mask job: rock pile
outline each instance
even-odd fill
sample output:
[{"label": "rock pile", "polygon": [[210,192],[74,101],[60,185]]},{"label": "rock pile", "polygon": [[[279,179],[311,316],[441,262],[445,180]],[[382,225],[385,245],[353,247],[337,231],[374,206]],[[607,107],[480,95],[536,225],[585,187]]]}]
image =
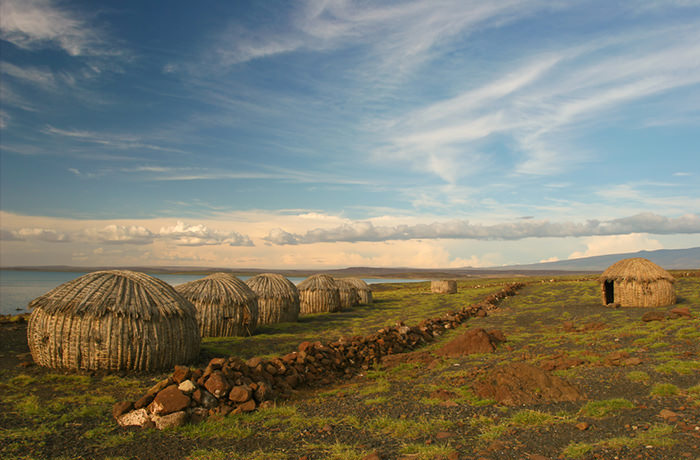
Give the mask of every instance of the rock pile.
[{"label": "rock pile", "polygon": [[327,384],[340,379],[349,378],[379,362],[383,356],[410,351],[442,334],[445,330],[454,328],[470,317],[486,315],[486,311],[494,308],[502,299],[515,294],[523,283],[514,283],[487,297],[478,303],[437,318],[427,319],[415,326],[407,326],[402,323],[382,328],[373,335],[342,338],[333,342],[302,342],[297,351],[270,359],[252,358],[246,361],[233,357],[212,359],[204,369],[193,369],[183,366],[176,366],[173,374],[152,387],[139,400],[116,403],[112,413],[121,426],[135,425],[160,429],[203,420],[212,415],[224,416],[230,413],[247,412],[272,404],[272,399],[288,397],[292,390],[305,385]]}]

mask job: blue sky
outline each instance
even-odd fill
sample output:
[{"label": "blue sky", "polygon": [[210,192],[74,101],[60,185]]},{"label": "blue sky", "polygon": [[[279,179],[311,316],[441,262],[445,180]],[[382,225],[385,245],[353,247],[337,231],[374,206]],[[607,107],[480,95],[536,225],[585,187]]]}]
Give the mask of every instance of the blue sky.
[{"label": "blue sky", "polygon": [[321,267],[363,265],[440,267],[503,265],[648,249],[700,247],[700,1],[630,2],[582,1],[409,1],[187,2],[0,0],[0,208],[2,265],[181,265],[287,267]]}]

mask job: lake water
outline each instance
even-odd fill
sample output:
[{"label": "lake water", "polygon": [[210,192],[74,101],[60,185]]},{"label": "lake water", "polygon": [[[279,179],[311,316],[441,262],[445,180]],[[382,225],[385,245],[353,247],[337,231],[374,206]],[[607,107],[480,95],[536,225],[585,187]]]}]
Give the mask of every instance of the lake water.
[{"label": "lake water", "polygon": [[[16,314],[28,312],[27,307],[29,302],[63,283],[72,280],[88,272],[67,272],[33,271],[0,270],[0,314]],[[171,285],[175,285],[202,278],[204,275],[156,274],[152,275],[163,280]],[[418,282],[426,280],[406,279],[387,279],[363,278],[368,283]],[[288,277],[294,284],[298,284],[306,278],[299,277]],[[250,278],[249,276],[239,276],[243,280]]]}]

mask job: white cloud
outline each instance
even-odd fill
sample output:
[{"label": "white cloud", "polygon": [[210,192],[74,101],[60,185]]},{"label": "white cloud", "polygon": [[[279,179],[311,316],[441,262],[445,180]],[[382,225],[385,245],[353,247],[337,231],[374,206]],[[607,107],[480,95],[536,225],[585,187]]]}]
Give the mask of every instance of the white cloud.
[{"label": "white cloud", "polygon": [[90,239],[109,244],[149,244],[153,242],[156,236],[151,231],[144,227],[135,225],[129,226],[111,224],[99,229],[85,229],[85,236]]},{"label": "white cloud", "polygon": [[615,235],[639,232],[658,234],[673,234],[678,233],[691,234],[700,233],[700,214],[688,214],[675,218],[670,218],[650,213],[643,213],[634,216],[606,221],[590,220],[583,222],[553,222],[531,219],[493,225],[473,224],[465,220],[457,220],[427,224],[384,226],[375,226],[372,222],[366,221],[346,223],[333,228],[317,228],[309,230],[302,234],[293,234],[281,229],[272,230],[263,239],[270,243],[280,245],[342,242],[407,240],[416,239],[444,239],[513,240],[528,238],[563,237],[576,237],[596,235]]},{"label": "white cloud", "polygon": [[[534,55],[517,62],[503,78],[488,79],[480,86],[466,88],[452,97],[427,105],[386,122],[378,133],[382,146],[374,150],[377,161],[407,161],[415,170],[431,172],[449,183],[457,183],[461,177],[478,175],[488,155],[483,150],[483,142],[496,135],[506,135],[514,144],[515,162],[507,167],[525,175],[553,175],[572,168],[584,161],[589,161],[592,154],[577,146],[576,139],[582,129],[609,120],[611,112],[620,117],[620,111],[639,101],[680,88],[700,84],[700,36],[698,24],[691,23],[673,32],[667,29],[634,31],[573,46],[561,45],[559,49],[544,55]],[[639,125],[647,125],[650,120],[641,120]],[[474,80],[464,79],[472,86]]]},{"label": "white cloud", "polygon": [[39,241],[63,243],[67,243],[72,241],[72,238],[66,233],[60,232],[53,229],[41,228],[21,228],[17,230],[2,229],[0,233],[0,239],[7,241]]},{"label": "white cloud", "polygon": [[159,237],[168,239],[174,241],[177,245],[186,246],[222,245],[235,246],[253,246],[252,242],[248,236],[242,235],[236,232],[224,232],[209,229],[206,225],[201,224],[195,225],[189,225],[179,220],[175,225],[161,228],[159,232]]},{"label": "white cloud", "polygon": [[663,249],[664,247],[658,240],[650,238],[646,235],[637,233],[622,235],[597,236],[585,238],[586,250],[582,251],[575,251],[569,255],[569,259],[579,258],[618,253],[631,253],[643,250],[652,250]]},{"label": "white cloud", "polygon": [[0,6],[0,37],[22,48],[33,50],[51,46],[56,46],[62,48],[69,54],[75,56],[93,52],[97,46],[102,45],[103,40],[98,31],[90,26],[89,22],[49,0],[3,0]]}]

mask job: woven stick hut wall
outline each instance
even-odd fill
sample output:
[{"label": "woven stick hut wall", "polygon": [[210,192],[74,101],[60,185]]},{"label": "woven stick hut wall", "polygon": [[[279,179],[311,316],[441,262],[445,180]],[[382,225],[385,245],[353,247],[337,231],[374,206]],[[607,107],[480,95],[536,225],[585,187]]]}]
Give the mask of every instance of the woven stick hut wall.
[{"label": "woven stick hut wall", "polygon": [[333,279],[338,287],[341,308],[349,308],[360,304],[360,299],[358,291],[354,284],[344,279]]},{"label": "woven stick hut wall", "polygon": [[321,274],[311,276],[303,281],[297,286],[299,291],[300,299],[300,313],[304,314],[324,312],[335,312],[340,310],[340,297],[338,288],[332,276]]},{"label": "woven stick hut wall", "polygon": [[372,291],[370,287],[364,280],[355,278],[346,278],[342,280],[349,282],[354,285],[357,290],[360,299],[359,304],[372,304],[373,300]]},{"label": "woven stick hut wall", "polygon": [[300,311],[300,306],[299,293],[296,286],[281,274],[267,273],[254,276],[245,282],[258,297],[258,324],[269,324],[283,322],[297,322]]},{"label": "woven stick hut wall", "polygon": [[230,273],[214,273],[204,278],[188,282],[174,287],[178,292],[195,306],[201,337],[250,336],[258,325],[258,296],[250,289],[248,285]]},{"label": "woven stick hut wall", "polygon": [[656,307],[672,305],[676,302],[676,298],[673,284],[675,280],[668,272],[652,262],[643,258],[630,258],[619,261],[608,268],[600,277],[602,304],[606,305],[616,303],[624,307]]},{"label": "woven stick hut wall", "polygon": [[31,313],[27,331],[29,347],[35,362],[46,367],[97,370],[153,371],[171,368],[176,364],[184,364],[192,361],[199,355],[200,337],[194,306],[163,281],[142,273],[123,270],[93,272],[63,284],[30,302]]},{"label": "woven stick hut wall", "polygon": [[457,293],[457,282],[454,280],[435,280],[431,282],[431,292],[435,293],[439,293],[450,294]]}]

